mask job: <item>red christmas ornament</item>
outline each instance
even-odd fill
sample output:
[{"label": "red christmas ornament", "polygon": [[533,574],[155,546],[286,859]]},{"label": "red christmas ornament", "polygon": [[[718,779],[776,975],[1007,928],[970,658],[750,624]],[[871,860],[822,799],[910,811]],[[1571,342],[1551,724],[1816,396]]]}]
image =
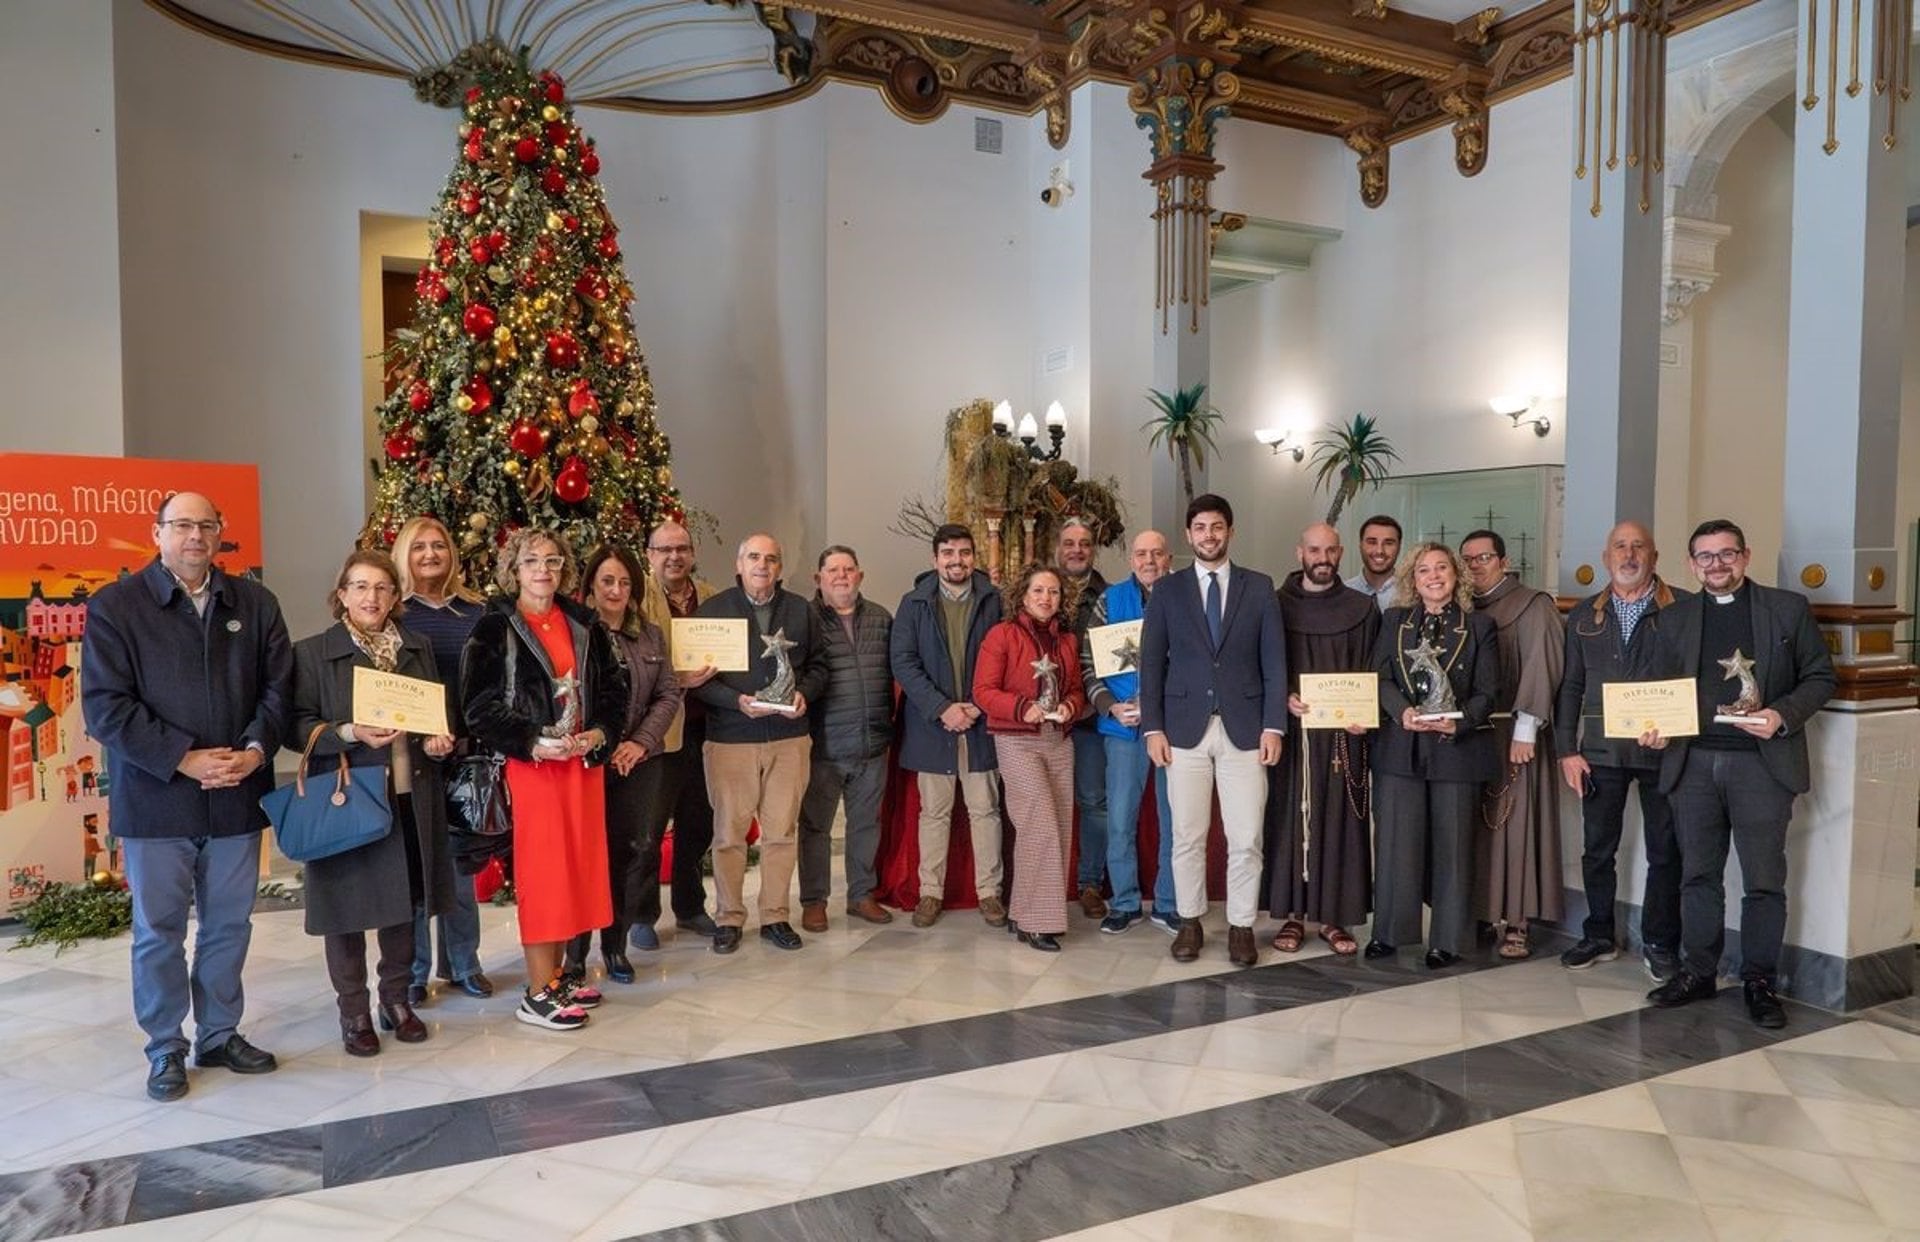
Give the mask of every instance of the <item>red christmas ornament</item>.
[{"label": "red christmas ornament", "polygon": [[409,386],[408,403],[411,409],[416,412],[424,412],[432,403],[432,388],[423,381],[416,380]]},{"label": "red christmas ornament", "polygon": [[469,87],[465,93],[465,102],[469,107],[480,103],[484,96],[482,89],[478,85]]},{"label": "red christmas ornament", "polygon": [[578,366],[580,362],[580,350],[578,342],[569,332],[559,331],[548,334],[545,344],[546,360],[549,366],[558,369],[569,370]]},{"label": "red christmas ornament", "polygon": [[481,199],[478,189],[470,183],[462,183],[458,190],[457,197],[457,208],[463,214],[470,216],[477,215],[481,209]]},{"label": "red christmas ornament", "polygon": [[475,375],[463,386],[461,391],[472,403],[470,414],[479,415],[491,408],[494,400],[494,393],[484,376]]},{"label": "red christmas ornament", "polygon": [[596,176],[600,168],[600,161],[594,148],[590,146],[582,154],[579,161],[579,167],[582,174],[588,177]]},{"label": "red christmas ornament", "polygon": [[611,260],[619,258],[620,250],[616,234],[612,231],[608,231],[600,236],[595,245],[595,250],[601,257]]},{"label": "red christmas ornament", "polygon": [[600,406],[587,380],[583,378],[575,381],[568,398],[568,413],[577,420],[589,414],[599,414]]},{"label": "red christmas ornament", "polygon": [[503,252],[507,248],[508,240],[505,234],[497,229],[489,233],[485,239],[489,250],[496,254]]},{"label": "red christmas ornament", "polygon": [[450,266],[456,252],[455,242],[452,238],[443,236],[435,242],[435,254],[440,267]]},{"label": "red christmas ornament", "polygon": [[385,438],[384,446],[387,455],[392,461],[401,462],[412,460],[418,449],[418,443],[412,434],[410,424],[401,424],[396,430]]},{"label": "red christmas ornament", "polygon": [[544,95],[549,104],[559,105],[565,102],[564,84],[559,76],[549,72],[542,75],[541,81],[544,89]]},{"label": "red christmas ornament", "polygon": [[467,306],[463,314],[462,321],[463,329],[470,335],[476,338],[489,337],[497,325],[497,317],[493,309],[484,303],[472,303]]},{"label": "red christmas ornament", "polygon": [[606,277],[596,269],[591,267],[584,270],[575,283],[574,290],[576,294],[585,299],[596,301],[604,301],[609,291]]},{"label": "red christmas ornament", "polygon": [[566,231],[570,233],[578,232],[580,225],[580,221],[577,216],[570,213],[563,216],[563,226]]},{"label": "red christmas ornament", "polygon": [[476,239],[470,244],[468,252],[474,263],[484,267],[492,261],[493,255],[484,239]]},{"label": "red christmas ornament", "polygon": [[540,156],[541,148],[539,141],[532,137],[523,137],[515,144],[514,151],[515,159],[521,164],[531,165],[537,162]]},{"label": "red christmas ornament", "polygon": [[530,459],[543,451],[546,443],[546,436],[532,421],[522,418],[514,423],[509,432],[509,444],[514,451]]},{"label": "red christmas ornament", "polygon": [[586,499],[590,491],[590,475],[584,462],[579,456],[569,458],[553,480],[554,493],[564,503],[577,504]]},{"label": "red christmas ornament", "polygon": [[603,355],[607,363],[611,366],[618,367],[624,365],[627,356],[624,348],[616,344],[608,344],[603,351]]},{"label": "red christmas ornament", "polygon": [[551,241],[543,236],[535,245],[533,255],[536,262],[540,264],[550,263],[555,257],[555,251]]},{"label": "red christmas ornament", "polygon": [[478,164],[484,161],[485,154],[484,139],[484,131],[477,128],[470,132],[466,140],[464,151],[465,158],[470,162]]},{"label": "red christmas ornament", "polygon": [[563,194],[566,189],[566,177],[557,166],[549,165],[543,172],[541,180],[542,189],[550,195],[558,196]]},{"label": "red christmas ornament", "polygon": [[564,147],[569,141],[572,135],[571,129],[565,122],[559,121],[547,122],[543,130],[548,146]]}]

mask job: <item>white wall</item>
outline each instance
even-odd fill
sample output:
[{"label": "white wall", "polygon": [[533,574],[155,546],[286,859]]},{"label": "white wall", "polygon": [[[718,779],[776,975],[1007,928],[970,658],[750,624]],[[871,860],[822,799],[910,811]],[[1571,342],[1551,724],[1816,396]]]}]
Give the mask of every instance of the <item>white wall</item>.
[{"label": "white wall", "polygon": [[0,404],[0,442],[8,450],[114,456],[122,451],[121,335],[115,176],[116,133],[111,0],[11,0],[0,6],[0,113],[9,119],[0,129],[0,213],[8,239],[0,248],[0,357],[6,360],[7,390]]}]

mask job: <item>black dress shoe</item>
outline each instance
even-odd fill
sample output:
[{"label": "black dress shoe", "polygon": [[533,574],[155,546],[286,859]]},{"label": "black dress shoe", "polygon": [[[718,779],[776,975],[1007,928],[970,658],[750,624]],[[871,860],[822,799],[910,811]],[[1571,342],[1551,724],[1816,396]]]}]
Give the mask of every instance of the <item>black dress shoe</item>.
[{"label": "black dress shoe", "polygon": [[1017,934],[1019,941],[1036,950],[1049,953],[1060,952],[1062,947],[1056,935],[1049,933],[1029,933],[1024,931]]},{"label": "black dress shoe", "polygon": [[202,1048],[195,1056],[195,1064],[202,1068],[223,1067],[240,1074],[263,1074],[277,1070],[277,1061],[272,1054],[254,1047],[238,1034],[234,1034],[223,1044],[214,1048]]},{"label": "black dress shoe", "polygon": [[1376,939],[1370,939],[1365,946],[1363,952],[1365,958],[1369,960],[1379,960],[1392,957],[1397,953],[1397,947]]},{"label": "black dress shoe", "polygon": [[1743,986],[1745,1003],[1751,1019],[1757,1026],[1767,1029],[1778,1029],[1786,1026],[1786,1014],[1777,994],[1769,983],[1763,980],[1746,980]]},{"label": "black dress shoe", "polygon": [[[426,984],[418,983],[409,986],[408,993],[408,1003],[413,1006],[423,1007],[429,1002],[429,990]],[[472,994],[463,981],[462,988]]]},{"label": "black dress shoe", "polygon": [[[454,986],[467,995],[476,998],[488,998],[494,994],[494,986],[484,973],[477,972],[462,979],[454,981]],[[413,998],[410,989],[409,1004],[418,1007],[422,1002]]]},{"label": "black dress shoe", "polygon": [[1426,967],[1430,970],[1440,970],[1455,964],[1461,960],[1460,955],[1445,950],[1431,949],[1426,954],[1424,960]]},{"label": "black dress shoe", "polygon": [[1647,993],[1647,998],[1655,1007],[1668,1008],[1681,1006],[1695,1001],[1713,999],[1718,988],[1714,979],[1695,976],[1683,970],[1671,979]]},{"label": "black dress shoe", "polygon": [[180,1099],[187,1093],[186,1054],[179,1052],[169,1052],[154,1058],[151,1063],[150,1073],[146,1083],[146,1091],[151,1099],[164,1102]]},{"label": "black dress shoe", "polygon": [[799,950],[803,945],[803,941],[788,922],[779,922],[763,926],[759,933],[761,939],[782,950]]},{"label": "black dress shoe", "polygon": [[363,1013],[350,1018],[342,1017],[341,1022],[342,1043],[346,1054],[357,1057],[369,1057],[378,1055],[381,1049],[379,1038],[374,1031],[370,1016]]},{"label": "black dress shoe", "polygon": [[608,979],[618,983],[630,984],[635,981],[635,971],[630,961],[622,951],[616,950],[602,953]]},{"label": "black dress shoe", "polygon": [[717,927],[713,936],[712,949],[716,954],[730,954],[738,950],[741,942],[742,934],[740,927]]},{"label": "black dress shoe", "polygon": [[689,932],[707,938],[714,938],[720,929],[709,915],[703,912],[690,919],[676,920],[676,930]]},{"label": "black dress shoe", "polygon": [[400,1042],[417,1043],[427,1041],[430,1031],[407,1004],[383,1004],[379,1008],[379,1021],[381,1029],[392,1032]]}]

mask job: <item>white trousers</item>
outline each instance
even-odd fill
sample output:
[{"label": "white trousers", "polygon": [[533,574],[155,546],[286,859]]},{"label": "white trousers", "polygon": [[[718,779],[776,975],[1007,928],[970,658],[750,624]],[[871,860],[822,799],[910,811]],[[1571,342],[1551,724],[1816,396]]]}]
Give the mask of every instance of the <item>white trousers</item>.
[{"label": "white trousers", "polygon": [[1218,792],[1227,850],[1227,918],[1230,926],[1251,927],[1257,915],[1262,861],[1264,813],[1268,789],[1268,772],[1259,761],[1258,750],[1239,750],[1232,744],[1219,717],[1212,717],[1197,748],[1173,748],[1171,766],[1166,770],[1168,795],[1173,821],[1172,863],[1178,911],[1183,918],[1201,918],[1208,909],[1206,892],[1207,842],[1211,825],[1214,794]]}]

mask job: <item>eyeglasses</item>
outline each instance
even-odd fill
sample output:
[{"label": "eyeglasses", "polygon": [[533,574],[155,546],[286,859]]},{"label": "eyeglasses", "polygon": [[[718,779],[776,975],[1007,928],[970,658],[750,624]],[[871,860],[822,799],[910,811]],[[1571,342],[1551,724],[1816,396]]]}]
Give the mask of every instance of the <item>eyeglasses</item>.
[{"label": "eyeglasses", "polygon": [[551,572],[558,572],[564,569],[566,562],[564,558],[557,555],[543,557],[529,557],[520,559],[517,563],[520,568],[531,570],[536,569],[544,569]]},{"label": "eyeglasses", "polygon": [[691,544],[676,544],[664,546],[648,546],[647,551],[661,556],[684,555],[692,554],[693,549]]},{"label": "eyeglasses", "polygon": [[210,537],[217,534],[222,528],[223,523],[219,519],[203,520],[181,519],[168,519],[157,524],[163,528],[178,536],[187,536],[197,532]]},{"label": "eyeglasses", "polygon": [[397,588],[389,583],[357,580],[344,583],[342,590],[350,594],[385,596],[397,595]]},{"label": "eyeglasses", "polygon": [[1705,568],[1715,565],[1730,566],[1737,562],[1747,551],[1743,548],[1727,548],[1714,551],[1701,551],[1691,554],[1691,560],[1695,565]]},{"label": "eyeglasses", "polygon": [[1489,564],[1498,559],[1499,553],[1490,551],[1477,554],[1463,555],[1462,559],[1465,565],[1476,568]]}]

